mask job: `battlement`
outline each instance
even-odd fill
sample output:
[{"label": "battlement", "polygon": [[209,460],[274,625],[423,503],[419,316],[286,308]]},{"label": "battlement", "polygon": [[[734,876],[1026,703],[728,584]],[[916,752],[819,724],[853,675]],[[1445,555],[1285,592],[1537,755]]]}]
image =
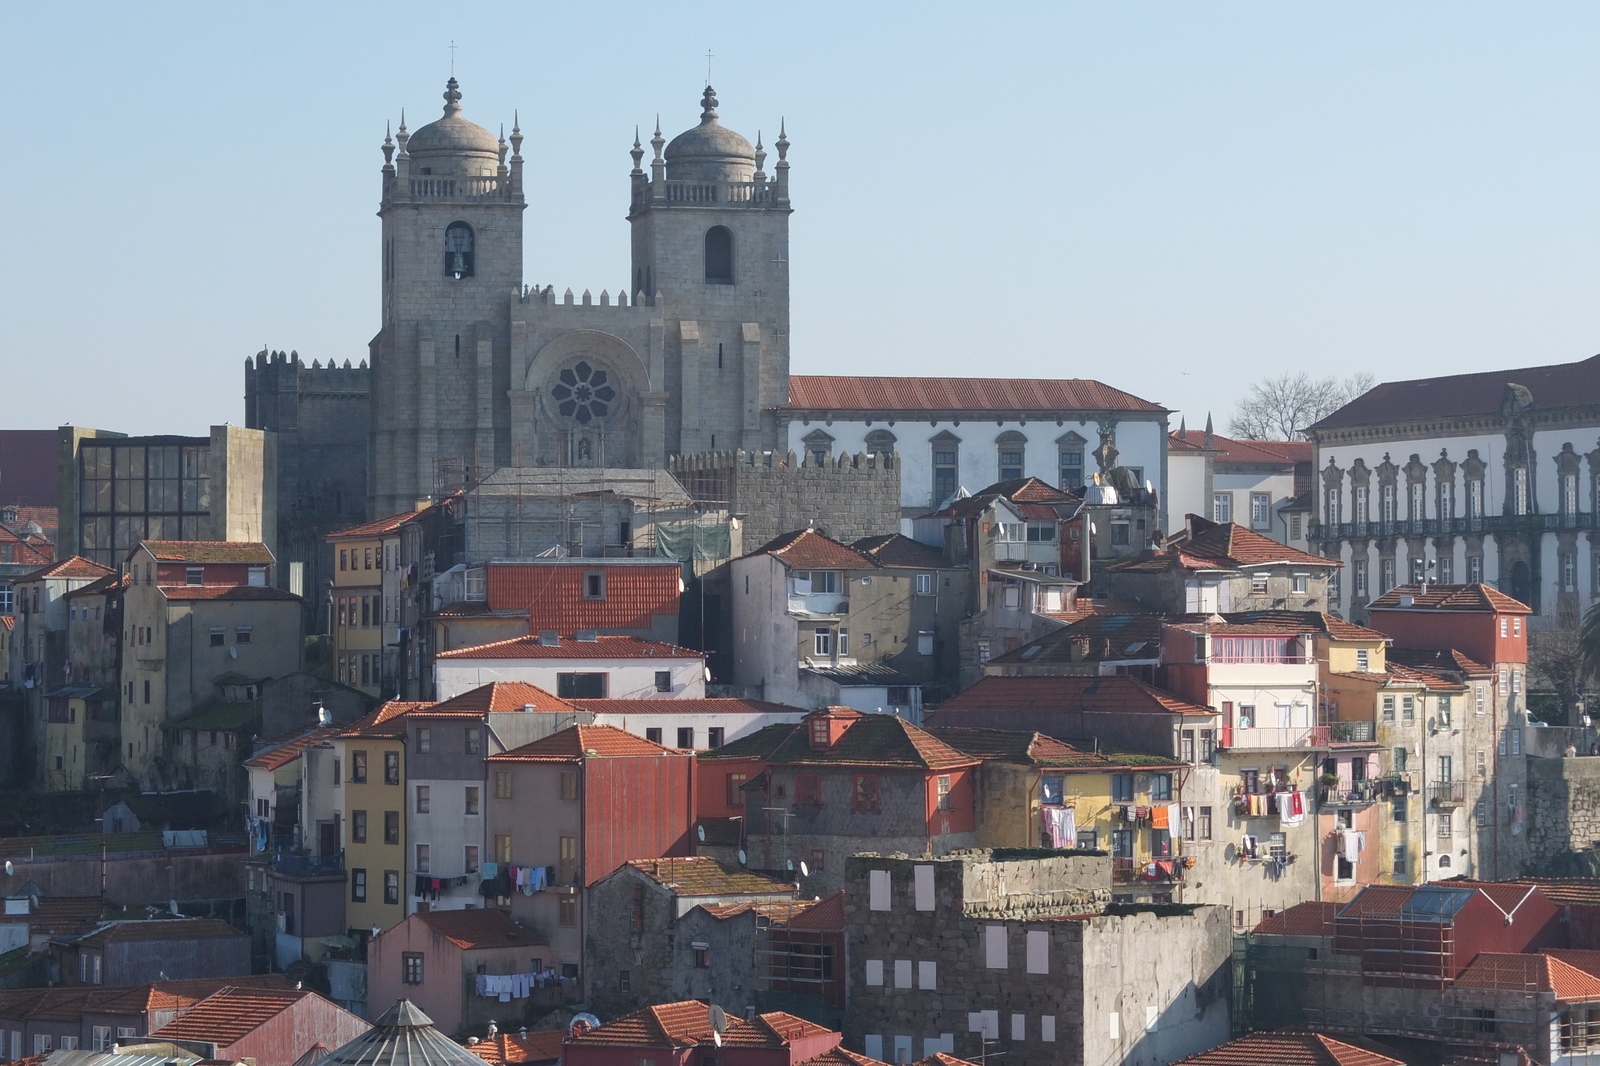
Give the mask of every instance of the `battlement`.
[{"label": "battlement", "polygon": [[875,471],[882,473],[899,470],[900,453],[843,453],[820,464],[813,462],[811,455],[799,456],[792,450],[782,454],[774,450],[750,451],[735,449],[671,456],[668,460],[668,468],[675,476],[688,475],[701,471],[719,470],[737,466],[775,470],[827,469],[852,472]]},{"label": "battlement", "polygon": [[365,359],[354,365],[347,358],[341,367],[331,359],[325,367],[318,359],[308,366],[302,362],[296,351],[286,352],[263,350],[252,357],[246,357],[245,364],[247,393],[258,391],[299,392],[331,392],[366,395],[370,388],[370,370]]},{"label": "battlement", "polygon": [[900,454],[843,454],[819,464],[790,452],[736,450],[674,456],[668,458],[668,470],[697,502],[717,504],[740,516],[745,525],[744,542],[747,547],[762,544],[783,532],[813,525],[846,542],[865,536],[897,533],[900,525]]},{"label": "battlement", "polygon": [[[549,306],[582,307],[608,307],[629,308],[629,298],[626,290],[619,290],[614,306],[608,290],[601,290],[597,304],[590,290],[585,289],[580,297],[576,298],[571,288],[567,289],[562,297],[557,298],[553,284],[540,288],[536,286],[530,289],[525,287],[517,297],[519,303]],[[663,295],[658,290],[653,299],[648,297],[640,290],[634,296],[632,306],[637,309],[662,306]]]}]

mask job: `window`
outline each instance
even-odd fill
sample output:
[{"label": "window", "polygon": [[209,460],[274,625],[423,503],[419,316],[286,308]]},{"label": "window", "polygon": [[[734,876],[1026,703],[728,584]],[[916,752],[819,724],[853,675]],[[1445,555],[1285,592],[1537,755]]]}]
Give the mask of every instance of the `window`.
[{"label": "window", "polygon": [[1294,513],[1289,516],[1289,536],[1290,540],[1299,540],[1303,538],[1303,516],[1299,513]]},{"label": "window", "polygon": [[1405,845],[1395,845],[1392,850],[1392,874],[1397,877],[1406,875],[1408,871],[1408,853]]},{"label": "window", "polygon": [[1251,574],[1251,588],[1250,590],[1252,595],[1265,595],[1268,591],[1269,574],[1262,572],[1256,572]]},{"label": "window", "polygon": [[1403,696],[1401,699],[1401,718],[1403,722],[1414,722],[1416,718],[1415,711],[1415,697],[1411,696]]},{"label": "window", "polygon": [[704,275],[706,284],[734,285],[734,253],[732,232],[725,226],[713,226],[706,233],[704,241]]},{"label": "window", "polygon": [[1060,482],[1063,489],[1081,488],[1084,483],[1084,453],[1081,446],[1063,448],[1060,453]]},{"label": "window", "polygon": [[1438,757],[1438,769],[1437,780],[1442,783],[1448,783],[1452,781],[1453,760],[1451,756],[1447,755],[1442,755]]},{"label": "window", "polygon": [[1041,803],[1048,805],[1059,805],[1063,802],[1064,784],[1064,778],[1059,776],[1046,776],[1041,779]]},{"label": "window", "polygon": [[932,595],[934,592],[934,575],[930,573],[920,573],[916,575],[915,582],[916,594],[922,596]]},{"label": "window", "polygon": [[1380,592],[1386,592],[1395,586],[1395,564],[1393,559],[1388,557],[1380,559],[1380,581],[1381,587]]},{"label": "window", "polygon": [[[400,784],[399,755],[398,751],[386,751],[384,755],[384,772],[385,784],[396,785]],[[362,780],[366,779],[363,771]]]},{"label": "window", "polygon": [[694,749],[694,735],[695,731],[693,727],[679,727],[676,732],[677,741],[676,746],[680,749]]},{"label": "window", "polygon": [[693,966],[700,969],[709,968],[710,964],[709,953],[709,944],[697,943],[692,945]]},{"label": "window", "polygon": [[569,928],[577,926],[577,898],[573,896],[564,896],[559,899],[558,922],[560,926]]},{"label": "window", "polygon": [[1381,520],[1385,526],[1391,526],[1395,522],[1397,510],[1396,497],[1396,486],[1392,484],[1385,484],[1380,487],[1381,509]]},{"label": "window", "polygon": [[671,671],[655,671],[655,688],[656,692],[670,693],[672,689]]},{"label": "window", "polygon": [[814,654],[819,657],[831,657],[833,653],[833,630],[825,628],[816,628],[813,633],[813,646]]},{"label": "window", "polygon": [[1199,753],[1201,762],[1211,763],[1215,756],[1215,731],[1211,729],[1203,729],[1199,731],[1200,743]]},{"label": "window", "polygon": [[566,699],[579,699],[584,698],[597,699],[606,698],[607,674],[600,672],[594,673],[557,673],[557,696]]},{"label": "window", "polygon": [[1452,707],[1453,701],[1450,694],[1442,694],[1437,698],[1438,716],[1438,725],[1443,726],[1450,726],[1452,718]]},{"label": "window", "polygon": [[1478,1032],[1487,1033],[1496,1033],[1496,1015],[1493,1009],[1477,1008],[1475,1012],[1475,1024]]},{"label": "window", "polygon": [[1182,835],[1185,840],[1196,840],[1195,807],[1185,806],[1182,810]]},{"label": "window", "polygon": [[220,647],[225,645],[225,629],[222,627],[210,627],[209,632],[209,646],[214,647]]},{"label": "window", "polygon": [[854,778],[854,810],[868,812],[877,812],[879,808],[879,779],[877,774],[857,774]]},{"label": "window", "polygon": [[1467,583],[1481,583],[1483,574],[1483,558],[1479,555],[1471,555],[1466,558],[1466,577]]},{"label": "window", "polygon": [[1180,761],[1193,764],[1195,752],[1195,730],[1182,730],[1180,738]]},{"label": "window", "polygon": [[573,884],[578,876],[578,857],[577,838],[573,836],[560,836],[559,841],[558,853],[559,857],[558,876],[560,884]]},{"label": "window", "polygon": [[1306,594],[1309,590],[1309,574],[1303,573],[1294,573],[1291,578],[1291,592],[1297,594]]},{"label": "window", "polygon": [[424,785],[417,785],[415,788],[415,808],[417,813],[422,814],[430,813],[430,786]]},{"label": "window", "polygon": [[352,843],[366,843],[368,838],[367,825],[367,812],[363,810],[352,810],[350,823]]},{"label": "window", "polygon": [[583,599],[588,600],[604,600],[606,596],[606,575],[604,571],[586,571],[583,577]]},{"label": "window", "polygon": [[1369,649],[1357,649],[1355,653],[1357,669],[1360,672],[1370,672],[1370,653]]},{"label": "window", "polygon": [[630,971],[626,969],[618,970],[618,991],[624,993],[631,992],[631,975]]},{"label": "window", "polygon": [[1393,749],[1393,767],[1395,772],[1400,773],[1406,772],[1407,768],[1407,761],[1408,753],[1406,748],[1402,747],[1397,747]]},{"label": "window", "polygon": [[1352,561],[1352,587],[1354,595],[1363,597],[1367,595],[1367,560],[1363,558],[1357,558]]},{"label": "window", "polygon": [[348,549],[340,549],[339,556],[339,571],[345,571],[349,568],[347,566],[349,551]]},{"label": "window", "polygon": [[431,727],[420,727],[417,731],[417,749],[420,754],[426,754],[431,752]]},{"label": "window", "polygon": [[1576,579],[1577,557],[1574,553],[1561,553],[1559,561],[1559,565],[1561,577],[1561,587],[1563,591],[1570,592],[1576,591]]},{"label": "window", "polygon": [[445,231],[445,255],[444,274],[457,280],[473,276],[474,272],[475,237],[471,226],[464,222],[457,221],[450,224]]},{"label": "window", "polygon": [[1199,839],[1204,840],[1212,840],[1212,808],[1208,806],[1198,807],[1196,832]]},{"label": "window", "polygon": [[384,817],[384,844],[400,844],[400,813],[396,811],[386,811]]},{"label": "window", "polygon": [[1527,468],[1518,466],[1512,470],[1513,479],[1512,492],[1514,513],[1518,515],[1526,515],[1529,511],[1528,474]]},{"label": "window", "polygon": [[708,727],[707,732],[707,747],[715,749],[722,746],[725,741],[725,727]]},{"label": "window", "polygon": [[1112,798],[1114,802],[1130,802],[1134,799],[1133,774],[1113,774],[1111,778]]},{"label": "window", "polygon": [[958,450],[955,442],[939,442],[934,445],[932,455],[933,479],[933,505],[938,506],[953,497],[958,487]]},{"label": "window", "polygon": [[951,792],[952,784],[952,775],[939,775],[936,780],[937,809],[944,810],[952,810]]},{"label": "window", "polygon": [[1153,801],[1170,801],[1172,797],[1172,775],[1168,773],[1155,773],[1150,775],[1150,796]]},{"label": "window", "polygon": [[1232,519],[1232,492],[1215,492],[1213,496],[1213,521],[1220,523],[1230,523]]},{"label": "window", "polygon": [[92,1046],[95,1051],[108,1051],[112,1048],[111,1026],[97,1026],[92,1028]]},{"label": "window", "polygon": [[839,656],[847,656],[849,653],[849,630],[846,628],[840,628],[837,632],[837,647]]},{"label": "window", "polygon": [[1448,812],[1442,812],[1437,815],[1437,834],[1439,839],[1444,840],[1449,840],[1452,836],[1452,814]]},{"label": "window", "polygon": [[465,802],[464,806],[465,814],[470,816],[480,814],[480,786],[465,786]]},{"label": "window", "polygon": [[578,792],[577,773],[574,769],[560,772],[559,779],[559,790],[560,798],[565,801],[574,801],[578,799]]},{"label": "window", "polygon": [[400,874],[398,870],[386,870],[384,876],[384,903],[393,905],[400,903]]},{"label": "window", "polygon": [[474,755],[481,753],[481,727],[475,726],[469,726],[465,728],[464,739],[464,753]]},{"label": "window", "polygon": [[248,644],[252,642],[252,626],[237,626],[235,629],[235,639],[237,644]]},{"label": "window", "polygon": [[1133,858],[1134,830],[1113,829],[1111,833],[1112,841],[1112,853],[1115,858]]},{"label": "window", "polygon": [[743,773],[730,773],[726,775],[725,793],[726,805],[731,808],[743,808],[743,799],[742,788],[748,779],[748,775]]},{"label": "window", "polygon": [[402,966],[403,982],[407,984],[423,984],[424,972],[424,954],[417,952],[403,952],[402,957]]},{"label": "window", "polygon": [[1022,434],[1012,431],[1001,435],[998,441],[998,479],[1002,481],[1019,479],[1024,476],[1024,459],[1026,439]]},{"label": "window", "polygon": [[1263,492],[1252,492],[1250,496],[1250,516],[1251,528],[1257,530],[1264,530],[1269,529],[1271,524],[1270,515],[1270,494]]},{"label": "window", "polygon": [[364,569],[369,570],[373,569],[373,549],[369,547],[364,549]]},{"label": "window", "polygon": [[512,790],[511,771],[497,771],[494,774],[495,798],[500,799],[512,799]]},{"label": "window", "polygon": [[798,774],[795,778],[795,795],[794,806],[804,808],[819,808],[822,804],[820,782],[820,776],[816,774]]},{"label": "window", "polygon": [[1408,806],[1407,799],[1403,796],[1394,798],[1392,806],[1392,820],[1397,823],[1402,823],[1408,821]]},{"label": "window", "polygon": [[185,572],[185,581],[186,585],[199,586],[204,584],[204,567],[186,567]]},{"label": "window", "polygon": [[916,651],[918,655],[925,656],[934,655],[935,635],[933,631],[919,631],[916,640]]},{"label": "window", "polygon": [[662,744],[663,730],[659,727],[648,727],[645,731],[645,739],[651,743]]},{"label": "window", "polygon": [[465,872],[469,874],[477,872],[480,868],[479,855],[480,848],[476,845],[466,845],[464,848],[464,864]]},{"label": "window", "polygon": [[1110,524],[1110,541],[1113,546],[1127,546],[1131,544],[1131,526],[1129,522],[1114,519]]},{"label": "window", "polygon": [[512,834],[495,834],[492,842],[494,851],[494,862],[503,865],[511,861],[512,849]]},{"label": "window", "polygon": [[415,849],[415,868],[418,873],[430,873],[430,865],[431,849],[429,844],[416,844]]}]

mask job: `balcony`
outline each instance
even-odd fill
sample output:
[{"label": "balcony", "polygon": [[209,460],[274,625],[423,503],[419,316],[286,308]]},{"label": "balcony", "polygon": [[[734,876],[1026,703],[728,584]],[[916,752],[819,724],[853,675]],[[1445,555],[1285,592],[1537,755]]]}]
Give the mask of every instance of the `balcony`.
[{"label": "balcony", "polygon": [[1436,807],[1459,807],[1465,804],[1465,782],[1438,782],[1428,786],[1429,801]]},{"label": "balcony", "polygon": [[1243,728],[1223,724],[1220,747],[1224,749],[1241,750],[1287,750],[1325,748],[1329,743],[1330,726],[1257,727]]},{"label": "balcony", "polygon": [[1140,882],[1171,883],[1184,881],[1187,861],[1184,856],[1175,855],[1141,861],[1133,858],[1113,857],[1112,883],[1127,884]]},{"label": "balcony", "polygon": [[1114,883],[1127,883],[1136,880],[1139,868],[1134,858],[1112,857],[1112,879]]},{"label": "balcony", "polygon": [[1373,802],[1377,797],[1378,788],[1376,782],[1365,780],[1351,782],[1349,787],[1336,786],[1322,786],[1322,803],[1327,804],[1364,804]]},{"label": "balcony", "polygon": [[1354,743],[1371,742],[1375,740],[1375,723],[1368,721],[1331,722],[1328,726],[1330,743]]},{"label": "balcony", "polygon": [[342,875],[345,871],[343,854],[318,856],[312,855],[298,855],[290,853],[278,853],[273,857],[272,864],[275,873],[292,877],[316,877]]},{"label": "balcony", "polygon": [[1312,524],[1308,532],[1310,540],[1368,539],[1408,535],[1437,535],[1444,534],[1541,532],[1565,529],[1595,529],[1600,522],[1600,516],[1593,512],[1561,513],[1557,512],[1425,519]]}]

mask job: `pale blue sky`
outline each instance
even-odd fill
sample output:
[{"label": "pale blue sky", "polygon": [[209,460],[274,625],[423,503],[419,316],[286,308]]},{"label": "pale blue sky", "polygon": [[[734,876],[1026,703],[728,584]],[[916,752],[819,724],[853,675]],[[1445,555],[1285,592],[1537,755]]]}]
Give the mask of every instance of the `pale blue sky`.
[{"label": "pale blue sky", "polygon": [[789,4],[619,3],[24,4],[0,3],[0,203],[8,253],[0,257],[0,427],[39,428],[68,421],[136,432],[197,432],[210,423],[243,421],[242,360],[265,344],[317,359],[360,360],[378,323],[378,172],[384,125],[405,107],[413,129],[437,116],[453,38],[467,116],[494,130],[520,107],[529,167],[526,281],[615,291],[628,277],[628,147],[659,111],[668,137],[695,122],[708,47],[725,124],[770,142],[783,115],[793,144],[793,369],[797,372],[1094,377],[1219,425],[1250,380],[1288,367],[1393,378],[1580,359],[1600,350],[1597,107],[1600,97],[1600,8],[1592,4]]}]

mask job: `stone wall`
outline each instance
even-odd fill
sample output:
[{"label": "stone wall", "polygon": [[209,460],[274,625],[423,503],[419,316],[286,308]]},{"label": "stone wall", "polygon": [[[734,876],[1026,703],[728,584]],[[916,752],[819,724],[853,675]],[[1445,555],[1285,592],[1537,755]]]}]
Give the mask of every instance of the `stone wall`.
[{"label": "stone wall", "polygon": [[1104,857],[1055,856],[994,862],[992,852],[973,851],[931,860],[856,855],[846,863],[846,932],[850,1005],[844,1046],[889,1061],[916,1059],[938,1050],[974,1061],[998,1053],[1026,1066],[1112,1062],[1154,1066],[1215,1045],[1228,1037],[1229,916],[1222,908],[1124,909],[1107,912],[1111,863]]},{"label": "stone wall", "polygon": [[819,466],[791,451],[784,455],[774,452],[751,453],[739,449],[673,457],[668,468],[697,501],[725,503],[731,513],[743,516],[745,550],[752,550],[783,533],[813,525],[834,539],[847,543],[866,536],[900,532],[900,464],[898,455],[842,455]]},{"label": "stone wall", "polygon": [[1583,756],[1571,758],[1527,757],[1527,855],[1530,868],[1536,869],[1568,852],[1588,850],[1600,839],[1600,758]]}]

